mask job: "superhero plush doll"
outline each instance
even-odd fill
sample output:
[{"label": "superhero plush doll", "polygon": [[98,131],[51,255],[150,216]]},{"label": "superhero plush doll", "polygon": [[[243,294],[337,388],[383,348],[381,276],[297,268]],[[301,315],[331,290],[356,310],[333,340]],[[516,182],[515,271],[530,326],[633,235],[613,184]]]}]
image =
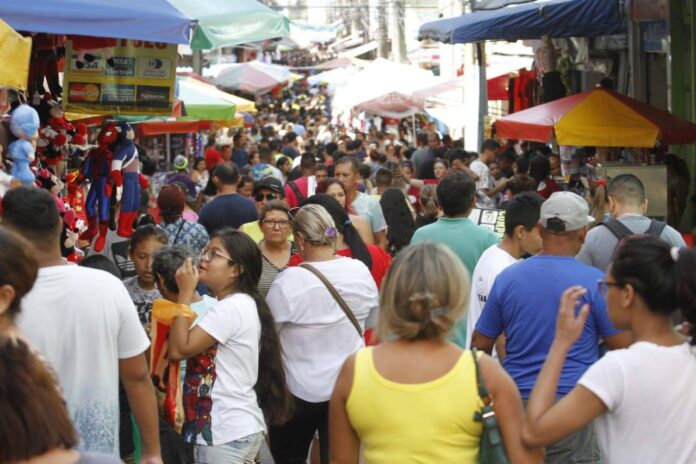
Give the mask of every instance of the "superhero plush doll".
[{"label": "superhero plush doll", "polygon": [[98,136],[98,147],[90,150],[84,164],[82,177],[91,181],[90,189],[87,195],[85,208],[88,221],[88,229],[79,239],[90,241],[95,235],[99,234],[94,246],[95,251],[100,252],[104,247],[109,224],[109,201],[112,187],[109,183],[113,154],[110,147],[118,140],[118,131],[115,123],[106,123],[102,127]]},{"label": "superhero plush doll", "polygon": [[120,122],[117,127],[119,134],[119,140],[111,165],[111,179],[114,185],[118,187],[122,186],[121,203],[117,234],[122,237],[130,237],[133,232],[133,225],[138,215],[141,199],[140,187],[147,188],[147,179],[140,174],[140,162],[137,148],[133,141],[135,137],[132,127],[128,123]]}]

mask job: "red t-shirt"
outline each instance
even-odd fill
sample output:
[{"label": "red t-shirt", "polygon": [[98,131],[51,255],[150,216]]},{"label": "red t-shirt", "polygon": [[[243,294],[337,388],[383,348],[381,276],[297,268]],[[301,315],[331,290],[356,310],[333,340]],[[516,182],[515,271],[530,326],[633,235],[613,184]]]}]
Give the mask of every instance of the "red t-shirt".
[{"label": "red t-shirt", "polygon": [[286,202],[290,208],[298,207],[302,200],[306,199],[308,195],[308,178],[304,176],[293,181],[301,193],[304,197],[301,201],[298,197],[294,189],[290,185],[290,180],[285,186],[285,190]]},{"label": "red t-shirt", "polygon": [[211,147],[206,149],[204,153],[205,162],[207,170],[211,172],[215,165],[225,162],[222,156],[215,148]]}]

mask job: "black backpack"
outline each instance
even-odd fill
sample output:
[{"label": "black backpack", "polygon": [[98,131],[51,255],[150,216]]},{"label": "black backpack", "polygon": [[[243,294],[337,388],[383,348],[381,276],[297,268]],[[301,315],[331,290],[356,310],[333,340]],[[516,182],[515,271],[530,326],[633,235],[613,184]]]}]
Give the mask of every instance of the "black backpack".
[{"label": "black backpack", "polygon": [[[637,234],[626,226],[619,220],[611,218],[599,224],[608,228],[618,240],[620,243],[624,238]],[[662,221],[651,219],[649,227],[643,234],[653,236],[659,238],[666,226],[666,223]]]}]

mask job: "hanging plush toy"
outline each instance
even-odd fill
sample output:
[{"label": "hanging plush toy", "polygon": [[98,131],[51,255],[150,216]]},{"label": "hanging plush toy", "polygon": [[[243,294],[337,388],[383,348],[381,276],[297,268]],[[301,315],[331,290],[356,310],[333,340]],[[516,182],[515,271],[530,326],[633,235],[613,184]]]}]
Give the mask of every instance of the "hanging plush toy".
[{"label": "hanging plush toy", "polygon": [[112,55],[111,48],[117,45],[116,39],[108,38],[72,35],[67,37],[72,40],[72,48],[77,54],[75,65],[78,69],[83,69],[86,63],[93,63],[96,59],[94,52],[101,51],[107,65],[113,68],[116,65]]},{"label": "hanging plush toy", "polygon": [[91,183],[87,197],[85,207],[88,223],[87,231],[82,234],[80,239],[90,241],[99,233],[94,246],[95,251],[100,252],[104,247],[108,230],[110,216],[109,211],[109,200],[111,193],[111,187],[109,180],[113,155],[111,148],[117,141],[119,134],[115,123],[106,123],[102,127],[98,137],[98,147],[90,150],[83,166],[82,179],[89,179]]},{"label": "hanging plush toy", "polygon": [[11,175],[15,178],[20,180],[24,185],[30,185],[34,183],[35,177],[28,165],[35,160],[35,147],[34,142],[38,134],[39,122],[39,117],[37,112],[30,105],[22,104],[13,111],[10,123],[10,130],[18,139],[9,145],[10,156],[13,163]]},{"label": "hanging plush toy", "polygon": [[127,122],[118,123],[119,139],[111,165],[111,179],[116,187],[123,186],[121,197],[121,205],[118,223],[118,235],[122,237],[131,237],[133,230],[133,225],[137,217],[140,206],[141,194],[140,189],[141,185],[146,189],[148,180],[141,176],[139,171],[140,167],[138,152],[133,140],[135,136],[133,129]]}]

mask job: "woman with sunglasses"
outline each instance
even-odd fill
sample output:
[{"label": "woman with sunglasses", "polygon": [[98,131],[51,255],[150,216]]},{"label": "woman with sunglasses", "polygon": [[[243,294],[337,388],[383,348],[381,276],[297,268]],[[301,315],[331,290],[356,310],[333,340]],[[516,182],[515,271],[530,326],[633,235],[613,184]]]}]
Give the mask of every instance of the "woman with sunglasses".
[{"label": "woman with sunglasses", "polygon": [[272,200],[264,205],[260,212],[259,225],[264,237],[259,243],[263,259],[263,268],[259,284],[259,292],[265,297],[278,274],[287,269],[291,256],[297,252],[291,237],[291,228],[292,222],[289,207],[281,200]]},{"label": "woman with sunglasses", "polygon": [[[604,280],[598,283],[599,290],[605,294],[610,318],[616,328],[633,331],[635,341],[629,348],[609,352],[586,371],[572,391],[556,404],[554,399],[559,377],[569,349],[579,337],[590,309],[587,305],[578,309],[578,302],[587,290],[576,286],[565,291],[560,304],[555,338],[528,402],[522,438],[528,446],[542,446],[556,442],[593,421],[604,463],[696,463],[696,442],[693,438],[696,404],[696,357],[694,353],[696,313],[696,254],[693,249],[674,248],[654,237],[630,237],[618,249]],[[692,327],[689,339],[673,328],[672,317],[679,309]]]},{"label": "woman with sunglasses", "polygon": [[[188,359],[183,391],[183,399],[185,416],[182,434],[185,441],[195,443],[195,460],[200,463],[246,463],[254,460],[262,443],[267,424],[282,424],[288,415],[289,403],[281,359],[280,342],[270,310],[257,288],[262,269],[262,257],[258,247],[246,234],[228,228],[215,232],[210,242],[201,253],[198,268],[189,257],[176,274],[181,312],[172,325],[169,338],[169,360]],[[190,305],[199,278],[213,292],[218,302],[205,313],[190,330]]]}]

